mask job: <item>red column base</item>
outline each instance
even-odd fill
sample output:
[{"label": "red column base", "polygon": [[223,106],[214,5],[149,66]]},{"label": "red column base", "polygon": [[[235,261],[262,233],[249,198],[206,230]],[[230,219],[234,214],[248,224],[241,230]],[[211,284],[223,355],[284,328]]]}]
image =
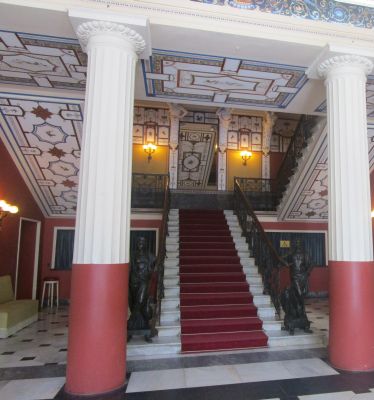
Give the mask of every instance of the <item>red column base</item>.
[{"label": "red column base", "polygon": [[95,395],[114,391],[125,385],[126,371],[127,317],[128,295],[128,264],[73,264],[69,324],[67,368],[65,391],[70,394],[77,395]]},{"label": "red column base", "polygon": [[374,369],[374,262],[334,261],[329,261],[329,286],[330,308],[329,353],[330,362],[338,369],[353,371],[366,371]]}]

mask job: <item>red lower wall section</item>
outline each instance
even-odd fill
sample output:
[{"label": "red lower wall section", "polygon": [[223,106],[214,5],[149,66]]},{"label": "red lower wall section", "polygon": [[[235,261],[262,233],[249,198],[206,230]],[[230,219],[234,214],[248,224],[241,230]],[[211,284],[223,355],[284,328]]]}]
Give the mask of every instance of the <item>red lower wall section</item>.
[{"label": "red lower wall section", "polygon": [[[60,281],[60,299],[70,299],[71,281],[72,271],[68,270],[64,271],[51,269],[53,246],[54,229],[57,227],[70,227],[74,228],[75,224],[75,219],[47,218],[44,225],[43,244],[41,267],[41,281],[46,277],[57,277]],[[132,219],[131,222],[131,228],[160,229],[161,225],[161,220]],[[42,290],[41,285],[39,285],[39,293]]]},{"label": "red lower wall section", "polygon": [[18,206],[19,210],[18,214],[8,216],[3,220],[0,232],[0,276],[10,274],[12,277],[13,287],[16,273],[17,250],[20,219],[22,217],[41,221],[43,226],[44,217],[18,170],[0,138],[0,198],[14,205]]},{"label": "red lower wall section", "polygon": [[[323,231],[327,232],[328,228],[327,223],[314,223],[294,222],[290,222],[262,222],[263,228],[268,231],[276,230],[277,231],[298,231],[302,232]],[[309,278],[309,291],[316,293],[328,293],[328,266],[323,267],[319,266],[313,269]],[[282,268],[280,275],[280,280],[281,288],[283,289],[289,285],[290,281],[289,271],[288,268]]]}]

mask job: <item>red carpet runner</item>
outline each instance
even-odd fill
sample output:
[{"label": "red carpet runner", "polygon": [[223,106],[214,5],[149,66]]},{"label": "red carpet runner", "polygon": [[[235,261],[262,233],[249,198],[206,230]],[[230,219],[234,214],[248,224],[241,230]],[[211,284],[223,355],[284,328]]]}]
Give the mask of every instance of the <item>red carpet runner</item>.
[{"label": "red carpet runner", "polygon": [[179,210],[180,245],[180,294],[181,336],[182,352],[203,351],[212,351],[263,347],[267,345],[267,337],[262,330],[262,322],[257,316],[257,309],[253,303],[253,299],[228,226],[223,211],[209,210]]}]

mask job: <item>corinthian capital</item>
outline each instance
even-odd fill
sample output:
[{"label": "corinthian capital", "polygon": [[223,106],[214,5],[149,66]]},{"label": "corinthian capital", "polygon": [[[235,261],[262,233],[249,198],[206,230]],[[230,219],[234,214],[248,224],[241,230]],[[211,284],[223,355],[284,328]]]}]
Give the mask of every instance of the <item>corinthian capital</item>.
[{"label": "corinthian capital", "polygon": [[351,67],[361,69],[364,74],[367,75],[370,73],[373,68],[373,64],[368,58],[357,55],[342,55],[340,56],[336,56],[328,59],[322,62],[318,67],[318,73],[321,78],[326,78],[328,74],[338,68],[343,67]]},{"label": "corinthian capital", "polygon": [[145,49],[146,45],[145,41],[142,36],[132,29],[122,24],[106,21],[92,20],[94,21],[85,22],[79,25],[77,29],[76,33],[83,49],[85,52],[90,38],[94,36],[101,35],[112,35],[124,39],[132,45],[135,52],[139,54]]}]

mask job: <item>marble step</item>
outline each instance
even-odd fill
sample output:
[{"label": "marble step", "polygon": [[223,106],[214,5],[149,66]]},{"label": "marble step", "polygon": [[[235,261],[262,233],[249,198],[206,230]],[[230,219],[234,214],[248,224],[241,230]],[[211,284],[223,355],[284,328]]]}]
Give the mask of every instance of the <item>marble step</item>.
[{"label": "marble step", "polygon": [[158,331],[158,337],[175,336],[179,336],[181,333],[181,327],[179,323],[172,322],[168,322],[156,327]]},{"label": "marble step", "polygon": [[166,255],[166,258],[171,259],[179,259],[179,250],[177,251],[168,251]]},{"label": "marble step", "polygon": [[179,276],[175,277],[165,276],[164,279],[164,286],[166,287],[175,286],[179,285]]},{"label": "marble step", "polygon": [[170,219],[169,217],[168,226],[168,227],[175,226],[179,227],[179,220],[177,219]]},{"label": "marble step", "polygon": [[270,296],[261,294],[254,294],[253,297],[253,302],[257,307],[264,306],[272,306],[271,300]]},{"label": "marble step", "polygon": [[167,242],[166,247],[167,252],[178,252],[179,254],[179,243],[168,243]]},{"label": "marble step", "polygon": [[166,239],[166,246],[174,244],[178,244],[179,247],[179,239],[180,238],[176,237],[167,236]]},{"label": "marble step", "polygon": [[165,267],[164,272],[164,277],[174,277],[179,276],[179,267],[172,267],[168,266],[170,267]]},{"label": "marble step", "polygon": [[[161,310],[172,310],[180,307],[180,300],[179,296],[170,296],[166,297],[166,296],[162,299]],[[271,306],[271,300],[269,296],[260,294],[256,294],[254,295],[253,296],[253,302],[257,307],[266,306]]]},{"label": "marble step", "polygon": [[172,310],[162,310],[161,308],[161,312],[160,321],[161,325],[164,325],[165,323],[176,322],[180,321],[180,314],[179,309],[176,308]]},{"label": "marble step", "polygon": [[155,356],[171,354],[177,354],[181,352],[181,345],[179,336],[160,336],[152,338],[152,343],[146,343],[143,337],[136,338],[132,338],[127,344],[127,359],[135,358],[134,359],[138,356]]},{"label": "marble step", "polygon": [[[177,336],[181,334],[181,327],[179,323],[173,322],[168,322],[164,324],[156,327],[158,331],[158,337],[173,336]],[[269,317],[263,319],[263,328],[266,333],[270,333],[276,331],[281,331],[282,321],[275,318]]]},{"label": "marble step", "polygon": [[274,317],[275,317],[275,310],[273,306],[271,305],[259,305],[257,308],[257,313],[259,317],[259,318]]},{"label": "marble step", "polygon": [[175,296],[179,296],[180,294],[180,287],[178,286],[171,286],[167,287],[165,284],[164,293],[165,299],[166,297]]},{"label": "marble step", "polygon": [[276,316],[272,316],[274,317],[266,317],[262,318],[263,325],[263,329],[266,333],[270,332],[279,331],[277,332],[281,331],[282,325],[282,321]]},{"label": "marble step", "polygon": [[327,343],[327,337],[324,333],[316,332],[309,334],[299,330],[296,330],[294,335],[291,335],[287,332],[281,330],[277,331],[266,331],[268,338],[268,346],[272,348],[290,346],[325,346]]}]

